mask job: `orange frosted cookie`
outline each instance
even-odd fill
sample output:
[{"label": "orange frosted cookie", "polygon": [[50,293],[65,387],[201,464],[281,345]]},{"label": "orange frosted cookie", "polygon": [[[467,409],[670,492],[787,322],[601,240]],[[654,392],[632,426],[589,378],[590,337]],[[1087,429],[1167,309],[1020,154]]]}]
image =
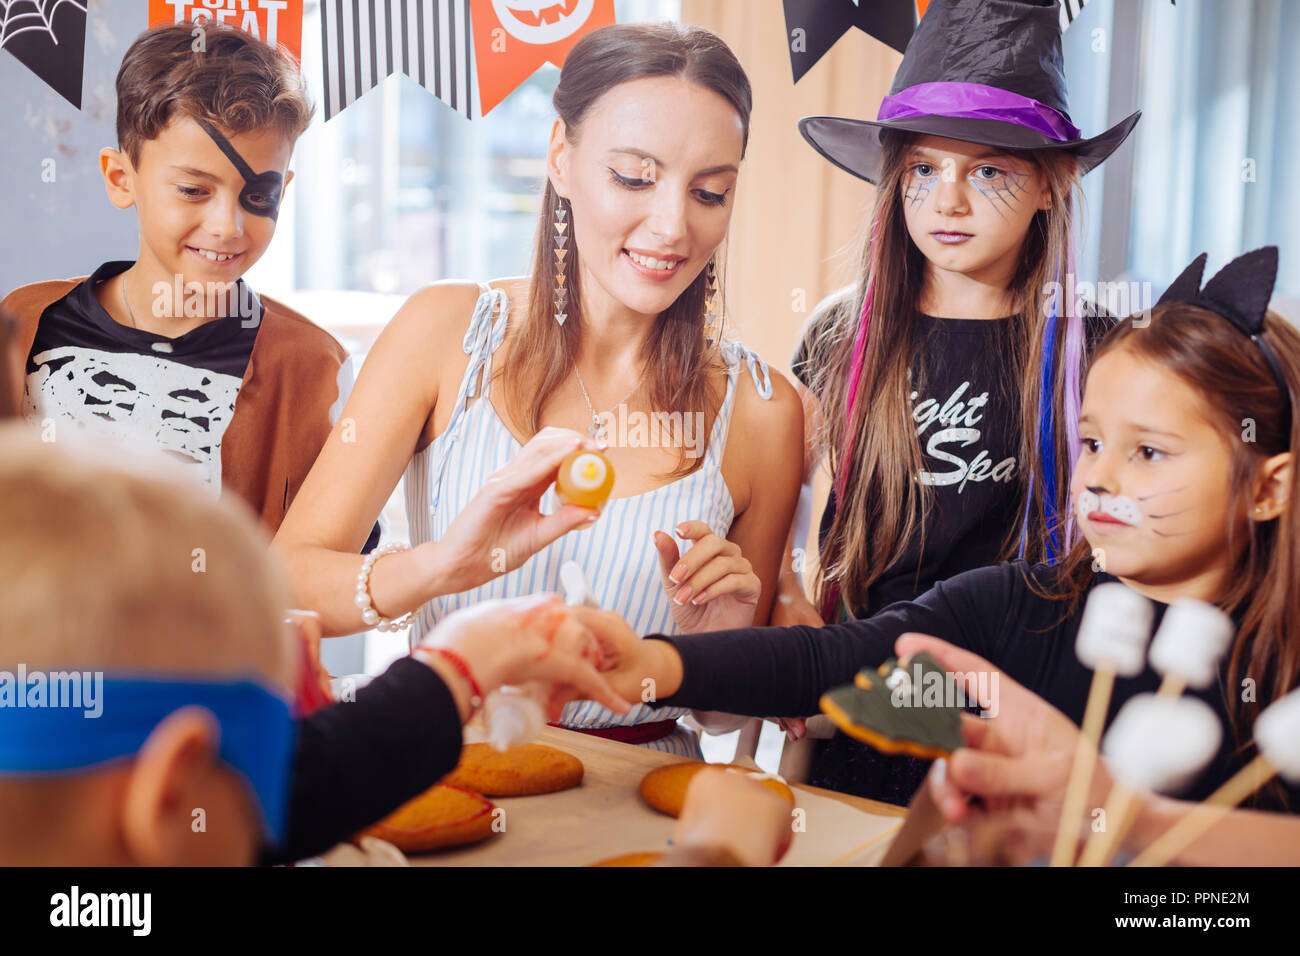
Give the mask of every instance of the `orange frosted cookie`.
[{"label": "orange frosted cookie", "polygon": [[654,809],[674,817],[680,814],[690,782],[697,773],[711,766],[752,775],[763,785],[785,799],[793,806],[795,802],[794,794],[786,783],[777,776],[733,765],[717,765],[699,761],[688,761],[658,768],[648,773],[640,783],[640,794],[647,804]]},{"label": "orange frosted cookie", "polygon": [[510,797],[541,794],[565,790],[579,785],[583,779],[584,767],[580,759],[559,749],[540,744],[530,744],[511,748],[502,753],[485,743],[475,743],[463,746],[460,763],[442,782],[466,787],[488,796]]},{"label": "orange frosted cookie", "polygon": [[556,480],[556,492],[563,503],[599,510],[605,503],[611,493],[614,481],[614,468],[606,457],[598,452],[579,450],[567,456],[560,464]]},{"label": "orange frosted cookie", "polygon": [[445,847],[473,843],[492,835],[494,805],[479,794],[465,788],[440,783],[404,804],[382,820],[366,829],[362,834],[378,837],[408,853],[418,853]]},{"label": "orange frosted cookie", "polygon": [[634,852],[610,858],[591,864],[592,867],[645,867],[654,866],[664,855],[660,852]]}]

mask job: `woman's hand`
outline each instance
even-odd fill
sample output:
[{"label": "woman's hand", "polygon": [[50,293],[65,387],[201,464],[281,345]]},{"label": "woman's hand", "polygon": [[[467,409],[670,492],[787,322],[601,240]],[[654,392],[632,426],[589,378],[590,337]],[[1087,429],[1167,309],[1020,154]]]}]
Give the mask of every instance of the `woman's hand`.
[{"label": "woman's hand", "polygon": [[581,448],[599,450],[595,443],[572,430],[548,427],[539,431],[507,465],[489,477],[435,545],[439,564],[449,569],[449,594],[469,590],[521,566],[529,557],[567,532],[594,523],[600,512],[572,505],[565,505],[550,516],[540,512],[540,500],[554,480],[560,463],[568,454]]},{"label": "woman's hand", "polygon": [[[417,650],[426,663],[438,670],[461,702],[462,694],[467,703],[470,689],[463,676],[441,655],[426,653],[439,647],[456,652],[465,662],[484,695],[502,685],[540,684],[546,692],[548,717],[556,720],[564,704],[574,699],[593,700],[618,713],[626,713],[631,707],[598,670],[604,664],[600,640],[566,608],[558,595],[534,595],[529,597],[483,602],[456,612],[443,619]],[[462,717],[467,720],[469,707],[462,708]]]},{"label": "woman's hand", "polygon": [[676,527],[677,535],[696,542],[684,555],[680,554],[676,543],[670,535],[656,530],[653,540],[659,555],[665,593],[671,598],[673,618],[684,633],[694,633],[747,627],[752,625],[762,586],[750,563],[743,555],[738,545],[716,534],[702,521],[686,521]]}]

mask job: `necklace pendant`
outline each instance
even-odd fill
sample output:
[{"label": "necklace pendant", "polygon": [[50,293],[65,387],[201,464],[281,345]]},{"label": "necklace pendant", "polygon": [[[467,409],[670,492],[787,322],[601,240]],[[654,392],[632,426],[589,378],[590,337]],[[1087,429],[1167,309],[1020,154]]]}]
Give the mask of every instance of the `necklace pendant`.
[{"label": "necklace pendant", "polygon": [[599,417],[593,416],[592,423],[587,427],[587,434],[599,443],[604,443],[606,439],[606,431],[603,423]]}]

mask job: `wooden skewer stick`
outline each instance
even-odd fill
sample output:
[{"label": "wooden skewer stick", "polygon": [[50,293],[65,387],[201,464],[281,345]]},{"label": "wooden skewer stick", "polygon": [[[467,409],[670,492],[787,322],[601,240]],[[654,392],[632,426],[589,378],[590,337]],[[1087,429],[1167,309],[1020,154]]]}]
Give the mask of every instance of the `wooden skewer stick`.
[{"label": "wooden skewer stick", "polygon": [[1082,867],[1105,866],[1136,819],[1140,804],[1136,803],[1137,792],[1116,782],[1108,796],[1104,811],[1106,830],[1101,833],[1092,833],[1077,864]]},{"label": "wooden skewer stick", "polygon": [[1050,862],[1053,867],[1073,865],[1078,841],[1078,828],[1084,812],[1084,802],[1090,786],[1097,755],[1097,748],[1108,709],[1116,672],[1112,663],[1102,662],[1095,670],[1086,705],[1082,729],[1067,785],[1067,789]]},{"label": "wooden skewer stick", "polygon": [[[1133,806],[1137,792],[1116,781],[1107,800],[1104,811],[1106,830],[1102,833],[1091,834],[1079,859],[1078,866],[1107,866],[1136,820],[1140,806]],[[1158,697],[1180,697],[1186,686],[1186,679],[1171,672],[1165,676],[1157,692]]]},{"label": "wooden skewer stick", "polygon": [[1186,679],[1182,676],[1171,672],[1164,677],[1160,686],[1157,691],[1157,696],[1166,697],[1180,697],[1188,685]]},{"label": "wooden skewer stick", "polygon": [[1131,862],[1129,866],[1164,866],[1228,814],[1230,810],[1267,783],[1277,774],[1277,770],[1264,754],[1260,754],[1224,784],[1200,805],[1186,815]]}]

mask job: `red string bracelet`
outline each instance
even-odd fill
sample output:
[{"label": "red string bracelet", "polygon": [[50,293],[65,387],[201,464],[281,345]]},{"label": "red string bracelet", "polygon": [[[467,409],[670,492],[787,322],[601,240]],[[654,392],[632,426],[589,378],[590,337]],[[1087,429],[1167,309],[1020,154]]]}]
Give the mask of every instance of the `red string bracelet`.
[{"label": "red string bracelet", "polygon": [[439,647],[418,647],[417,651],[438,654],[447,660],[466,680],[470,684],[471,692],[470,704],[471,708],[471,716],[482,706],[483,698],[480,686],[474,677],[466,661],[457,653],[448,649]]}]

